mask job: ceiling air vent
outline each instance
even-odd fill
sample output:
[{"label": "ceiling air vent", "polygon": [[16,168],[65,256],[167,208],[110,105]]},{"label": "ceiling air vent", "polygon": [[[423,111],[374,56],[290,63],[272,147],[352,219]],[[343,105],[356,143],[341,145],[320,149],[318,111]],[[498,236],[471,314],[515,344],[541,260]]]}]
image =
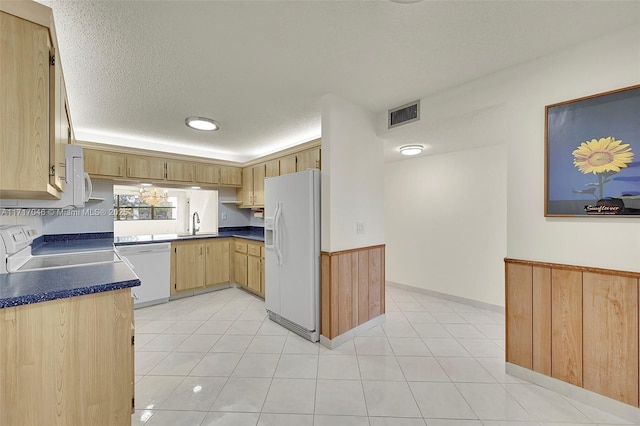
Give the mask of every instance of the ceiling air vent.
[{"label": "ceiling air vent", "polygon": [[393,128],[405,124],[416,121],[420,120],[420,115],[419,100],[410,103],[388,111],[388,129]]}]

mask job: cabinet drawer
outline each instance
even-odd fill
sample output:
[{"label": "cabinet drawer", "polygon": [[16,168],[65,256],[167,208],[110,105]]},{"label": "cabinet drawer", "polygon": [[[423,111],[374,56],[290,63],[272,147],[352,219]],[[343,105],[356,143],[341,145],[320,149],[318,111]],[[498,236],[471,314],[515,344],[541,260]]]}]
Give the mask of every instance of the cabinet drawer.
[{"label": "cabinet drawer", "polygon": [[247,243],[235,241],[235,252],[242,253],[247,253]]},{"label": "cabinet drawer", "polygon": [[259,257],[261,254],[260,250],[260,246],[256,245],[253,245],[249,244],[248,247],[248,254],[254,256]]}]

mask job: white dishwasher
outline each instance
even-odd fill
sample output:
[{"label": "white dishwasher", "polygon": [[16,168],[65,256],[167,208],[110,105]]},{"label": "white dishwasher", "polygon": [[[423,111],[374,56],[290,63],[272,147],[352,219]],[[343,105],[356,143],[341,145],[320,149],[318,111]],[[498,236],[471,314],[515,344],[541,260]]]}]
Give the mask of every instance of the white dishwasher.
[{"label": "white dishwasher", "polygon": [[155,243],[151,244],[120,245],[115,247],[120,256],[128,260],[132,267],[135,274],[141,279],[141,286],[132,288],[132,294],[134,298],[134,307],[139,308],[167,302],[170,296],[170,243]]}]

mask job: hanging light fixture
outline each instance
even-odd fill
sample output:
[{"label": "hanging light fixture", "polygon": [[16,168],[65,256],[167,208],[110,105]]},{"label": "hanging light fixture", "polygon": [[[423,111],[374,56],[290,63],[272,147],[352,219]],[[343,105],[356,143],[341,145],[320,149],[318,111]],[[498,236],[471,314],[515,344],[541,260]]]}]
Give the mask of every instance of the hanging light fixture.
[{"label": "hanging light fixture", "polygon": [[168,190],[160,190],[157,188],[150,188],[141,186],[139,190],[139,195],[142,200],[149,205],[156,206],[163,202],[167,200],[168,196]]},{"label": "hanging light fixture", "polygon": [[406,145],[401,147],[400,146],[399,150],[402,155],[411,156],[419,154],[423,151],[424,147],[421,145]]}]

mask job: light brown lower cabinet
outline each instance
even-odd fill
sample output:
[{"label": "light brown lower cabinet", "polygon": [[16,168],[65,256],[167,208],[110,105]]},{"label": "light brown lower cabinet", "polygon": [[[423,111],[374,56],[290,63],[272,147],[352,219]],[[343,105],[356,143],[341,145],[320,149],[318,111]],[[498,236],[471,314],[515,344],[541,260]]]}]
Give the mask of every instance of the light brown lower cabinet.
[{"label": "light brown lower cabinet", "polygon": [[133,306],[130,288],[0,309],[0,425],[60,425],[130,425],[133,403],[134,352],[133,345]]},{"label": "light brown lower cabinet", "polygon": [[172,242],[171,251],[171,292],[173,293],[201,288],[208,286],[227,283],[231,281],[230,271],[231,263],[230,254],[231,238],[200,239]]},{"label": "light brown lower cabinet", "polygon": [[247,287],[247,243],[243,241],[236,240],[234,244],[235,249],[234,252],[234,279],[236,283],[242,286]]},{"label": "light brown lower cabinet", "polygon": [[230,238],[212,238],[177,241],[172,243],[171,252],[171,294],[210,286],[234,282],[260,296],[264,298],[264,243]]},{"label": "light brown lower cabinet", "polygon": [[205,286],[227,283],[230,281],[230,239],[210,239],[204,244],[205,252]]},{"label": "light brown lower cabinet", "polygon": [[235,245],[235,274],[234,278],[236,283],[258,295],[264,298],[264,244],[259,242],[251,242],[244,240],[236,240]]},{"label": "light brown lower cabinet", "polygon": [[506,295],[506,357],[507,361],[636,407],[639,406],[639,290],[640,273],[545,263],[511,259],[505,259]]}]

